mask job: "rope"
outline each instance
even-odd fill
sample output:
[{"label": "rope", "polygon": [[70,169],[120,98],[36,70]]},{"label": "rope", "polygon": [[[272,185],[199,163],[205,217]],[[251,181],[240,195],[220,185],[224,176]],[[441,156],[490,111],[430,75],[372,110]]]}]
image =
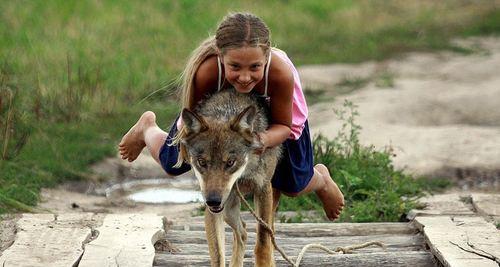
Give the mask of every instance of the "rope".
[{"label": "rope", "polygon": [[291,266],[298,267],[304,256],[307,250],[311,248],[317,248],[322,250],[330,254],[337,254],[341,253],[346,254],[351,253],[355,250],[363,248],[374,245],[381,247],[385,250],[385,246],[382,242],[376,241],[372,241],[361,244],[344,247],[338,247],[332,250],[320,244],[311,243],[304,246],[298,256],[295,263],[289,258],[287,254],[277,245],[275,238],[274,232],[271,227],[257,215],[253,209],[246,200],[243,196],[239,189],[238,183],[236,183],[236,189],[239,196],[242,201],[246,207],[259,223],[269,232],[271,236],[271,240],[274,247]]}]

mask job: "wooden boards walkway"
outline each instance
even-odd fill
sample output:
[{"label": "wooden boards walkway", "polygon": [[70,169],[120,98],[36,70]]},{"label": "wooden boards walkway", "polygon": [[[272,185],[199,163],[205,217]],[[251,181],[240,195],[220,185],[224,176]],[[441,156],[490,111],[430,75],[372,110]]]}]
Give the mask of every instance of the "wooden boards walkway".
[{"label": "wooden boards walkway", "polygon": [[[187,222],[171,225],[164,234],[162,217],[145,214],[117,214],[97,215],[84,213],[59,215],[47,214],[24,214],[17,222],[17,232],[15,241],[0,257],[0,267],[21,266],[189,266],[209,266],[209,258],[202,217],[195,217]],[[372,241],[380,241],[388,245],[386,250],[376,247],[363,248],[353,254],[339,255],[331,255],[313,250],[308,251],[300,266],[381,266],[436,266],[433,255],[426,248],[424,238],[411,223],[372,223],[360,224],[332,223],[320,224],[316,223],[286,224],[276,223],[277,241],[294,260],[302,247],[309,243],[320,243],[333,249],[339,246],[346,246]],[[247,250],[245,254],[245,266],[253,266],[253,247],[255,243],[255,225],[246,213],[248,234]],[[226,228],[226,251],[230,253],[232,234],[230,228]],[[162,240],[164,244],[161,251],[155,251],[153,245],[157,240]],[[277,252],[276,259],[278,266],[289,266]]]},{"label": "wooden boards walkway", "polygon": [[66,214],[62,215],[46,214],[24,214],[17,223],[17,227],[16,239],[13,245],[5,251],[0,257],[0,265],[5,267],[12,266],[74,266],[80,258],[84,250],[82,245],[86,240],[92,236],[91,225],[94,223],[92,214]]},{"label": "wooden boards walkway", "polygon": [[[488,223],[481,217],[459,217],[461,216],[451,217],[436,216],[434,217],[418,217],[415,219],[418,226],[422,229],[434,255],[446,266],[463,267],[475,266],[488,267],[498,267],[500,262],[496,262],[489,257],[495,257],[500,260],[500,233],[492,224]],[[470,253],[472,251],[477,253]]]},{"label": "wooden boards walkway", "polygon": [[426,209],[413,212],[414,220],[415,224],[424,234],[426,241],[429,245],[432,252],[445,267],[464,267],[473,266],[496,267],[500,266],[500,231],[494,226],[494,222],[498,223],[498,218],[500,218],[500,196],[497,194],[476,194],[466,195],[454,194],[438,195],[421,200],[429,205]]},{"label": "wooden boards walkway", "polygon": [[85,213],[77,214],[24,214],[17,223],[17,230],[15,242],[0,256],[0,266],[4,267],[21,266],[31,267],[44,266],[58,267],[79,266],[128,266],[132,267],[145,266],[152,266],[155,253],[154,243],[164,237],[162,217],[151,214],[110,214],[103,216]]},{"label": "wooden boards walkway", "polygon": [[152,266],[153,260],[155,254],[154,243],[164,237],[162,217],[151,214],[109,214],[104,219],[103,225],[96,229],[100,233],[95,240],[85,245],[85,252],[81,260],[77,266],[81,267],[110,266]]},{"label": "wooden boards walkway", "polygon": [[[277,242],[294,261],[305,244],[320,243],[332,249],[373,241],[381,241],[388,247],[384,249],[377,247],[369,247],[357,250],[352,254],[342,254],[330,255],[320,250],[309,249],[302,261],[301,266],[408,266],[416,267],[421,266],[437,266],[433,256],[427,248],[423,237],[412,223],[299,223],[289,224],[275,223]],[[198,217],[185,223],[181,223],[171,226],[166,234],[166,238],[169,242],[170,249],[178,252],[157,252],[154,262],[154,266],[209,266],[209,258],[202,217]],[[245,254],[245,266],[253,266],[253,248],[255,244],[255,222],[246,214],[248,236],[247,247]],[[226,259],[230,259],[232,236],[232,230],[226,226]],[[275,251],[276,266],[290,266],[279,253]]]},{"label": "wooden boards walkway", "polygon": [[[352,254],[329,255],[319,250],[310,250],[306,254],[300,266],[442,266],[451,267],[474,266],[498,267],[500,263],[500,230],[496,229],[494,222],[498,223],[500,202],[499,194],[475,194],[464,196],[451,194],[436,196],[421,200],[428,205],[426,209],[412,212],[410,223],[309,223],[289,224],[275,223],[277,243],[294,260],[304,245],[312,243],[320,243],[332,249],[364,243],[368,241],[381,241],[388,247],[384,250],[378,247],[369,247],[357,250]],[[76,214],[24,214],[14,221],[16,230],[14,243],[5,245],[2,240],[0,255],[0,267],[22,266],[158,266],[209,266],[209,258],[202,217],[191,217],[188,221],[169,224],[165,232],[163,217],[152,214],[101,214],[80,213]],[[247,223],[248,237],[244,266],[253,266],[253,247],[255,243],[255,220],[246,212],[243,217]],[[228,261],[231,248],[232,236],[231,229],[226,227],[226,251]],[[289,266],[276,252],[275,257],[278,266]]]}]

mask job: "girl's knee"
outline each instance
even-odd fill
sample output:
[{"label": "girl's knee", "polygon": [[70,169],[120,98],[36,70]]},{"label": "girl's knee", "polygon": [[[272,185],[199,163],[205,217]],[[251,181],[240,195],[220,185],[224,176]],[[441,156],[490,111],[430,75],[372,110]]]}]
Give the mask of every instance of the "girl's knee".
[{"label": "girl's knee", "polygon": [[186,172],[190,170],[190,168],[188,164],[187,166],[183,164],[181,167],[165,166],[163,166],[164,171],[170,176],[178,176],[185,173]]},{"label": "girl's knee", "polygon": [[166,172],[167,176],[172,177],[175,177],[180,175],[173,172],[165,170],[165,174]]}]

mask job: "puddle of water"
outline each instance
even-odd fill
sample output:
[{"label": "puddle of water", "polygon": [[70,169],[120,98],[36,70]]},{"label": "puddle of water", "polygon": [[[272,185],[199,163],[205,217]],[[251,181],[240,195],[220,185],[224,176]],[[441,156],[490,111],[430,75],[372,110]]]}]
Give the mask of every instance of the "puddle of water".
[{"label": "puddle of water", "polygon": [[149,188],[134,193],[129,195],[128,198],[136,202],[149,203],[180,203],[199,202],[203,202],[203,198],[201,192],[193,190],[185,190],[173,188]]}]

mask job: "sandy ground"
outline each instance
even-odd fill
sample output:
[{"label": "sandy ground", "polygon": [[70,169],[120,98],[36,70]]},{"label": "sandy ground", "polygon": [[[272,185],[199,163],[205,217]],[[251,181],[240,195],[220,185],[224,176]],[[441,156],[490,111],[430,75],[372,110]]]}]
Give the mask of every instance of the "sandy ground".
[{"label": "sandy ground", "polygon": [[[456,42],[460,45],[474,49],[475,53],[466,55],[448,52],[434,53],[412,53],[400,58],[379,62],[369,62],[357,65],[343,65],[307,66],[300,69],[304,84],[311,89],[334,90],[336,84],[346,79],[366,79],[371,80],[364,87],[349,94],[337,97],[333,103],[320,103],[310,107],[310,126],[313,134],[320,133],[332,139],[336,135],[342,124],[334,115],[333,109],[341,108],[345,98],[355,103],[360,114],[357,123],[362,126],[360,138],[363,144],[373,144],[380,149],[392,145],[397,156],[393,159],[395,166],[417,175],[444,176],[461,180],[468,179],[469,183],[462,183],[463,189],[468,189],[472,186],[479,188],[500,188],[500,38],[475,38]],[[384,88],[376,86],[377,77],[383,74],[391,76],[395,86]]]},{"label": "sandy ground", "polygon": [[[191,217],[192,215],[201,204],[197,203],[175,204],[152,204],[136,203],[127,199],[119,193],[113,194],[113,197],[107,198],[104,189],[112,185],[137,180],[154,178],[175,179],[166,175],[158,164],[151,157],[146,151],[139,156],[137,160],[131,163],[122,160],[118,158],[110,158],[92,167],[94,171],[108,180],[106,183],[96,185],[92,183],[81,182],[64,184],[56,188],[48,188],[42,189],[41,200],[37,208],[43,211],[48,211],[54,213],[81,212],[112,213],[152,213],[164,216],[170,220],[182,220]],[[196,180],[190,173],[175,178],[176,182],[193,184]]]}]

